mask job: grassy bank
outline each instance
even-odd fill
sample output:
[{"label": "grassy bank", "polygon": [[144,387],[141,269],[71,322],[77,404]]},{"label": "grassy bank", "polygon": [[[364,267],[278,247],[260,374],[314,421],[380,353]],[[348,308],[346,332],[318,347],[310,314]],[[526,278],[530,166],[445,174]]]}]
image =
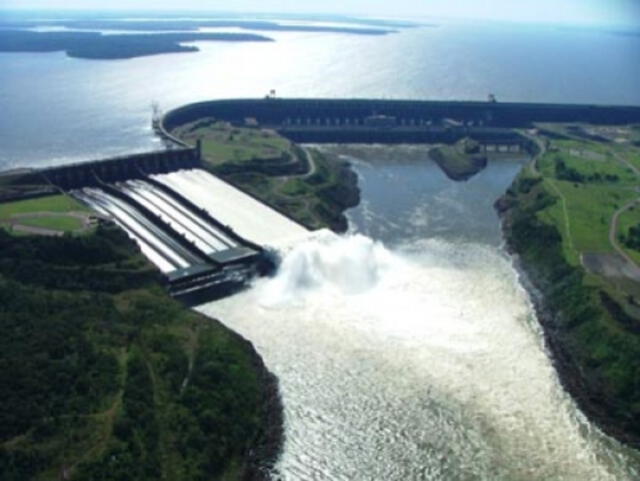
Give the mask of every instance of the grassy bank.
[{"label": "grassy bank", "polygon": [[60,235],[64,233],[86,233],[92,226],[90,220],[91,214],[90,210],[69,196],[60,194],[61,195],[51,195],[17,201],[0,203],[0,226],[18,235],[30,233],[30,230],[36,230],[53,235]]},{"label": "grassy bank", "polygon": [[205,168],[284,213],[310,229],[328,227],[337,232],[344,232],[347,228],[347,221],[343,214],[347,208],[357,205],[359,198],[356,176],[346,163],[325,155],[314,149],[303,149],[272,131],[255,128],[239,127],[209,119],[202,119],[175,129],[172,133],[186,142],[195,143],[197,139],[202,140]]},{"label": "grassy bank", "polygon": [[[629,143],[620,144],[554,135],[538,139],[546,145],[546,151],[535,164],[524,169],[497,206],[503,215],[505,236],[511,249],[518,254],[521,265],[542,296],[538,303],[538,311],[563,382],[585,412],[610,434],[637,447],[640,443],[640,319],[635,299],[640,286],[633,273],[637,266],[618,252],[616,236],[612,239],[609,232],[629,225],[628,220],[620,225],[617,213],[638,197],[639,176],[624,160],[636,149]],[[597,259],[598,263],[590,263],[588,259]]]},{"label": "grassy bank", "polygon": [[244,479],[248,473],[256,473],[255,458],[265,447],[267,417],[273,415],[274,383],[250,345],[216,322],[185,309],[166,295],[157,274],[122,231],[112,226],[99,226],[95,232],[81,237],[14,237],[0,229],[0,397],[0,477],[3,481],[63,479],[80,480],[177,480]]}]

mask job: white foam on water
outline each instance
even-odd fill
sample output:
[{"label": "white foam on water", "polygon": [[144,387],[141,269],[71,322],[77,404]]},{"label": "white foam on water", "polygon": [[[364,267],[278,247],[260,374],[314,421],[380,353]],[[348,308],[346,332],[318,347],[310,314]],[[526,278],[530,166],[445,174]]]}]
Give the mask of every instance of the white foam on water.
[{"label": "white foam on water", "polygon": [[531,306],[507,258],[494,247],[433,241],[420,242],[401,252],[392,252],[363,235],[339,237],[327,232],[300,243],[286,253],[276,277],[260,281],[248,292],[199,307],[203,313],[217,318],[253,342],[279,380],[285,409],[286,442],[274,479],[295,480],[625,480],[638,479],[637,458],[591,426],[562,389],[545,349]]}]

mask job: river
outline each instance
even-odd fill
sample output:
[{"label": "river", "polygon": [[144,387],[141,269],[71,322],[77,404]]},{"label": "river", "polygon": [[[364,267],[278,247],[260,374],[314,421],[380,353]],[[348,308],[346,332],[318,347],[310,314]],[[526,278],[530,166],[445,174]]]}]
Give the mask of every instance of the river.
[{"label": "river", "polygon": [[351,159],[360,177],[364,201],[349,213],[353,232],[341,238],[330,234],[298,244],[286,255],[276,278],[259,281],[250,291],[199,308],[203,313],[217,318],[253,342],[271,370],[279,377],[285,409],[287,443],[273,479],[294,480],[632,480],[640,476],[640,458],[592,427],[560,385],[543,341],[532,306],[502,245],[498,218],[491,206],[523,165],[517,160],[494,161],[479,175],[465,183],[450,182],[426,156],[424,147],[330,147]]}]

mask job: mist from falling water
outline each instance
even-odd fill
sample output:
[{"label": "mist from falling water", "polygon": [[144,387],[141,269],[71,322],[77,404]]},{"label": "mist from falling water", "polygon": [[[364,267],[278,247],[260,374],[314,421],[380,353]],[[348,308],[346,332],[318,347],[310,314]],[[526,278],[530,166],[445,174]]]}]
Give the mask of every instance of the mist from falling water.
[{"label": "mist from falling water", "polygon": [[219,319],[254,343],[269,368],[278,376],[285,410],[286,443],[273,479],[294,480],[630,480],[639,478],[638,457],[591,427],[561,387],[547,354],[529,302],[505,253],[493,246],[432,240],[412,242],[411,246],[392,251],[362,235],[340,237],[327,233],[300,243],[286,254],[275,278],[259,281],[246,293],[200,307],[201,312]]}]

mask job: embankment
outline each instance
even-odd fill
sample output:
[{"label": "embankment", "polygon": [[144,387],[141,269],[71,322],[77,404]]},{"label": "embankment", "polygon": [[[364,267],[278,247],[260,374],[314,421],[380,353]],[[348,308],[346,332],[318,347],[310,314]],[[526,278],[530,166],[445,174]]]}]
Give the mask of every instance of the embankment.
[{"label": "embankment", "polygon": [[635,448],[640,448],[640,388],[638,384],[640,351],[640,338],[620,317],[621,309],[612,309],[614,302],[603,289],[586,284],[584,271],[567,263],[562,252],[562,236],[556,227],[542,222],[536,217],[536,213],[557,200],[536,189],[538,184],[517,179],[504,196],[495,203],[501,217],[507,248],[514,256],[524,284],[530,294],[550,352],[561,382],[585,414],[605,433]]},{"label": "embankment", "polygon": [[[246,119],[254,119],[261,125],[277,125],[295,131],[314,133],[332,131],[337,138],[323,140],[327,142],[355,142],[344,137],[348,131],[359,132],[356,127],[365,126],[367,131],[378,137],[384,137],[391,130],[373,125],[366,126],[362,121],[372,116],[384,116],[395,119],[395,126],[424,132],[428,126],[427,121],[441,119],[453,119],[466,124],[473,122],[475,126],[481,125],[480,132],[486,127],[486,134],[500,134],[490,128],[520,127],[527,126],[534,122],[592,122],[598,124],[626,124],[640,121],[640,107],[590,105],[517,103],[501,102],[439,101],[359,99],[290,99],[269,98],[265,99],[236,99],[207,101],[183,106],[167,113],[162,121],[166,130],[206,117],[213,117],[227,121],[244,123]],[[323,126],[322,131],[305,128],[310,126]],[[303,141],[316,142],[322,141],[317,138]],[[451,133],[455,128],[444,129]]]}]

